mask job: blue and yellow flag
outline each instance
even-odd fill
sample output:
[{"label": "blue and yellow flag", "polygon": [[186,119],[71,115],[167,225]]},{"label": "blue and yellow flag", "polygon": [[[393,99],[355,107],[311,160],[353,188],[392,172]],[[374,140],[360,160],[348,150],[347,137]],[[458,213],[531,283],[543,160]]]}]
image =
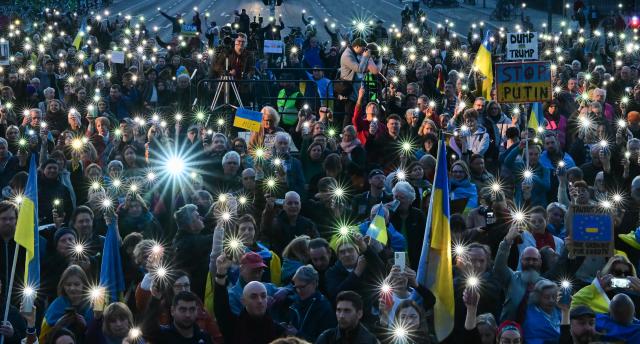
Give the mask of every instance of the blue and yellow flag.
[{"label": "blue and yellow flag", "polygon": [[434,308],[434,329],[439,342],[448,337],[453,330],[454,316],[454,298],[450,228],[449,189],[445,138],[441,137],[439,145],[435,179],[429,209],[422,250],[417,275],[418,283],[428,288],[434,294],[436,301]]},{"label": "blue and yellow flag", "polygon": [[240,128],[249,130],[257,133],[260,129],[262,118],[262,112],[254,111],[239,107],[236,112],[234,119],[233,126]]},{"label": "blue and yellow flag", "polygon": [[491,32],[487,31],[484,38],[483,42],[480,46],[476,55],[473,65],[474,68],[485,77],[482,83],[482,95],[487,100],[491,99],[490,95],[493,83],[493,68],[491,52],[491,44],[490,42]]},{"label": "blue and yellow flag", "polygon": [[77,49],[75,50],[79,50],[82,42],[83,37],[86,33],[86,20],[83,20],[83,21],[79,30],[75,37],[73,42],[72,45]]},{"label": "blue and yellow flag", "polygon": [[99,286],[105,288],[108,299],[107,303],[115,302],[120,299],[119,293],[125,290],[124,281],[124,277],[121,258],[120,255],[120,245],[116,225],[114,219],[108,227],[103,249]]},{"label": "blue and yellow flag", "polygon": [[528,128],[531,128],[538,132],[540,127],[544,125],[544,116],[542,103],[536,102],[537,103],[532,103],[528,123]]},{"label": "blue and yellow flag", "polygon": [[388,240],[388,236],[384,214],[384,209],[381,203],[377,211],[366,232],[366,235],[376,240],[382,244],[382,245],[386,245]]},{"label": "blue and yellow flag", "polygon": [[14,239],[16,243],[25,248],[26,252],[24,281],[26,286],[32,287],[36,291],[40,285],[40,268],[39,245],[38,222],[38,205],[37,168],[35,155],[32,154],[30,163],[29,174],[22,200],[20,204],[18,217]]}]

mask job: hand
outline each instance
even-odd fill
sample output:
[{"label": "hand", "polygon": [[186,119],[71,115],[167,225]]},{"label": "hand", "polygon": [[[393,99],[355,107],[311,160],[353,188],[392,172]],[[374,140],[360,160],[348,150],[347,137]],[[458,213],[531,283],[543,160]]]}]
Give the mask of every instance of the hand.
[{"label": "hand", "polygon": [[518,146],[520,150],[522,150],[526,149],[527,143],[527,139],[523,139],[519,142],[519,146]]},{"label": "hand", "polygon": [[371,121],[369,127],[369,134],[371,135],[375,135],[378,129],[378,125],[376,121]]},{"label": "hand", "polygon": [[611,285],[611,280],[613,277],[611,274],[601,275],[601,271],[598,271],[597,276],[598,281],[600,285],[605,291],[609,291],[613,289]]},{"label": "hand", "polygon": [[633,276],[629,276],[628,278],[630,281],[630,289],[637,292],[640,292],[640,279],[637,279],[639,278]]},{"label": "hand", "polygon": [[10,322],[8,321],[4,321],[0,327],[0,334],[8,338],[13,337],[14,333],[14,330]]},{"label": "hand", "polygon": [[573,241],[571,236],[567,236],[564,241],[565,247],[565,251],[566,249],[569,253],[570,252],[573,250]]},{"label": "hand", "polygon": [[355,243],[359,250],[359,251],[361,254],[365,252],[367,248],[367,244],[364,237],[361,234],[357,233],[354,237],[354,239]]},{"label": "hand", "polygon": [[228,259],[224,253],[221,253],[216,260],[216,269],[217,274],[221,275],[225,275],[228,271],[232,264],[232,261]]},{"label": "hand", "polygon": [[57,227],[55,228],[60,228],[63,226],[64,222],[64,218],[65,214],[60,215],[58,211],[54,209],[52,212],[52,216],[54,224]]},{"label": "hand", "polygon": [[286,333],[291,336],[296,336],[298,332],[298,331],[293,325],[289,324],[288,323],[286,327],[285,325],[286,331]]},{"label": "hand", "polygon": [[359,88],[358,95],[358,99],[363,99],[365,94],[365,90],[364,86],[362,86]]},{"label": "hand", "polygon": [[359,277],[361,277],[364,272],[366,268],[367,264],[366,258],[362,255],[360,257],[359,255],[357,262],[356,267],[354,270],[354,274]]},{"label": "hand", "polygon": [[478,305],[480,296],[478,292],[472,288],[465,288],[464,292],[463,293],[463,301],[467,308],[476,308]]},{"label": "hand", "polygon": [[363,58],[368,58],[372,55],[371,54],[369,50],[365,50],[362,55]]},{"label": "hand", "polygon": [[48,139],[49,130],[47,126],[41,125],[39,132],[40,139],[44,142],[43,143]]},{"label": "hand", "polygon": [[266,210],[270,211],[274,209],[275,205],[275,202],[276,198],[270,195],[266,195],[266,201],[265,210]]},{"label": "hand", "polygon": [[25,320],[27,324],[27,327],[32,328],[34,328],[36,324],[36,306],[34,305],[31,312],[24,312],[23,306],[21,304],[20,313],[21,315]]},{"label": "hand", "polygon": [[505,241],[506,240],[509,242],[513,243],[513,241],[521,235],[520,229],[518,226],[514,225],[513,224],[509,230],[509,231],[505,237]]},{"label": "hand", "polygon": [[404,272],[403,272],[408,281],[408,285],[413,288],[417,288],[418,286],[418,284],[416,278],[417,275],[415,271],[408,267],[405,267]]},{"label": "hand", "polygon": [[273,303],[276,304],[280,303],[287,299],[288,295],[289,297],[290,290],[286,288],[280,288],[273,296]]},{"label": "hand", "polygon": [[385,301],[383,297],[381,297],[379,301],[379,315],[380,323],[383,325],[387,325],[388,323],[389,314],[389,310]]}]

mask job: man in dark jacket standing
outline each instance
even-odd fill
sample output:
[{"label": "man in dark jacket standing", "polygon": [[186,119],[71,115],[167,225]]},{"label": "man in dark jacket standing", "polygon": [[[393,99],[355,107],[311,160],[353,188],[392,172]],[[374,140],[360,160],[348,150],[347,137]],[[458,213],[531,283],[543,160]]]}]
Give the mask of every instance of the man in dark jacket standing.
[{"label": "man in dark jacket standing", "polygon": [[267,292],[265,287],[261,282],[255,281],[250,282],[243,288],[242,302],[244,307],[239,316],[235,316],[231,311],[228,293],[226,286],[227,280],[227,272],[232,263],[223,252],[216,260],[216,268],[214,298],[214,312],[220,328],[222,330],[226,343],[243,344],[266,344],[284,335],[285,329],[271,318],[267,313]]},{"label": "man in dark jacket standing", "polygon": [[336,325],[336,319],[330,301],[317,290],[319,279],[318,272],[310,265],[305,265],[298,268],[292,279],[293,284],[296,294],[289,303],[282,304],[288,307],[288,315],[286,320],[290,325],[290,329],[296,336],[312,342],[324,331]]},{"label": "man in dark jacket standing", "polygon": [[204,228],[204,224],[196,206],[192,204],[187,204],[175,212],[174,216],[178,229],[173,241],[173,245],[175,252],[175,257],[174,262],[177,269],[181,269],[189,273],[192,278],[192,290],[199,296],[204,295],[207,274],[209,263],[209,255],[211,247],[212,238],[212,234],[206,235],[201,233]]},{"label": "man in dark jacket standing", "polygon": [[368,331],[360,322],[363,315],[363,305],[362,298],[356,293],[352,291],[344,291],[339,294],[336,299],[336,315],[338,323],[338,327],[327,330],[316,340],[315,344],[350,343],[358,344],[373,343],[379,343],[375,336]]}]

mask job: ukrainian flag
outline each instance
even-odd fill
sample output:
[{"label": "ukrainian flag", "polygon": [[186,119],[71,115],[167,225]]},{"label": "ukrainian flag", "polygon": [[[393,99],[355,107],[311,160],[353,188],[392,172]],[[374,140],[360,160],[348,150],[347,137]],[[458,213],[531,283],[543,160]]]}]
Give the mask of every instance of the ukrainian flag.
[{"label": "ukrainian flag", "polygon": [[538,132],[540,127],[545,128],[543,127],[544,121],[544,116],[542,103],[537,102],[532,104],[528,122],[528,128],[531,128]]},{"label": "ukrainian flag", "polygon": [[434,329],[439,343],[449,336],[453,329],[454,315],[454,304],[451,241],[450,229],[449,188],[445,139],[441,137],[438,150],[435,180],[430,204],[417,277],[418,282],[426,287],[434,294],[436,301],[434,308]]},{"label": "ukrainian flag", "polygon": [[120,243],[116,226],[115,218],[108,227],[104,244],[103,250],[99,285],[106,290],[108,297],[106,304],[118,301],[120,297],[119,293],[124,291],[124,277],[121,258],[120,255]]},{"label": "ukrainian flag", "polygon": [[75,37],[73,42],[72,44],[78,51],[80,48],[83,36],[86,34],[86,20],[83,20],[83,21],[79,30]]},{"label": "ukrainian flag", "polygon": [[376,240],[382,244],[382,245],[386,245],[388,240],[388,236],[384,214],[384,209],[381,203],[377,211],[366,232],[366,235]]},{"label": "ukrainian flag", "polygon": [[38,222],[38,205],[37,168],[35,155],[32,154],[30,163],[29,174],[24,193],[20,204],[18,217],[14,239],[16,243],[25,248],[26,252],[24,281],[26,286],[32,287],[35,291],[39,288],[40,282],[40,268]]},{"label": "ukrainian flag", "polygon": [[485,77],[482,84],[482,96],[486,99],[491,99],[490,94],[492,88],[493,82],[493,68],[491,53],[491,44],[490,42],[491,32],[487,31],[484,38],[483,42],[480,46],[476,55],[475,59],[473,63],[473,67]]}]

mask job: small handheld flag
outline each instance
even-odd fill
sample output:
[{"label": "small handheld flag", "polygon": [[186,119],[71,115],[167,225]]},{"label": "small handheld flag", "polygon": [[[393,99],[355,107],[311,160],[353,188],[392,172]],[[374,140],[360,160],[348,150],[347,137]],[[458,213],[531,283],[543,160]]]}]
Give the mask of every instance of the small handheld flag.
[{"label": "small handheld flag", "polygon": [[376,240],[382,244],[382,245],[386,245],[388,240],[388,236],[384,214],[384,209],[381,203],[377,211],[366,232],[366,235]]}]

